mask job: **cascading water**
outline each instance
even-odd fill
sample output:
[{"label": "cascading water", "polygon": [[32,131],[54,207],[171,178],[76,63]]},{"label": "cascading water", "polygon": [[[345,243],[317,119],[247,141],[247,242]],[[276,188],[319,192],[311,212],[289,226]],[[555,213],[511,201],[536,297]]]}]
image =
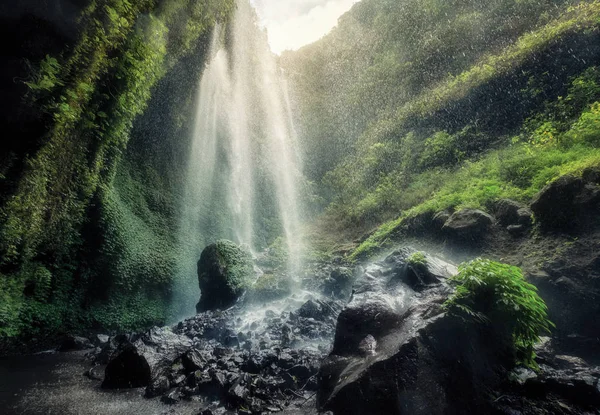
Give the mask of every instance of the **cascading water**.
[{"label": "cascading water", "polygon": [[218,239],[230,239],[254,251],[264,247],[273,236],[273,228],[282,235],[288,254],[288,273],[293,277],[299,270],[301,253],[300,216],[302,210],[298,194],[298,182],[301,177],[300,160],[285,79],[268,45],[266,34],[257,27],[255,12],[248,2],[240,0],[229,30],[215,29],[210,54],[211,58],[203,73],[197,98],[195,126],[186,185],[180,235],[181,256],[180,261],[180,286],[177,290],[187,298],[176,298],[184,310],[191,310],[198,297],[195,265],[203,248]]}]

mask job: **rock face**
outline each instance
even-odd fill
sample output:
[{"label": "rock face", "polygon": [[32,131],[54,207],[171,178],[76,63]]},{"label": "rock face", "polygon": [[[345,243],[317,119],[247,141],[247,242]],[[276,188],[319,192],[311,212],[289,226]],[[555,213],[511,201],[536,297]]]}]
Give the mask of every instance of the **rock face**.
[{"label": "rock face", "polygon": [[[566,175],[559,178],[542,189],[534,198],[531,204],[531,209],[543,227],[547,229],[552,229],[567,230],[584,222],[586,217],[596,214],[600,204],[600,186],[592,182],[587,182],[583,179],[570,175]],[[587,177],[592,180],[595,176],[590,172]]]},{"label": "rock face", "polygon": [[319,375],[318,405],[320,410],[343,414],[435,414],[468,412],[485,413],[484,397],[478,395],[483,389],[479,383],[494,384],[496,377],[495,369],[500,365],[503,352],[489,333],[480,333],[458,320],[443,314],[441,305],[452,291],[444,280],[456,272],[456,267],[429,256],[420,273],[430,275],[424,280],[409,276],[412,271],[409,263],[410,251],[403,249],[389,256],[385,261],[371,265],[365,269],[354,288],[353,298],[339,316],[332,352],[323,363]]},{"label": "rock face", "polygon": [[442,229],[451,236],[466,240],[472,240],[481,236],[494,222],[494,218],[490,215],[480,210],[472,209],[463,209],[452,214],[448,220],[447,220]]},{"label": "rock face", "polygon": [[201,291],[201,297],[197,307],[198,312],[209,310],[228,308],[234,304],[250,285],[254,272],[251,254],[232,242],[223,240],[205,248],[198,263],[198,278]]}]

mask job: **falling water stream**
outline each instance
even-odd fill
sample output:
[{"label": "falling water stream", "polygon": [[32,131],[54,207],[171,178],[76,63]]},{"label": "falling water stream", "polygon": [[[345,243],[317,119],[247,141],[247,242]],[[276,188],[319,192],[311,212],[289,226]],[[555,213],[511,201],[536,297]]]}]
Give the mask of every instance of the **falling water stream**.
[{"label": "falling water stream", "polygon": [[[209,61],[202,74],[196,105],[195,125],[186,181],[183,211],[179,233],[182,250],[180,267],[181,291],[189,294],[191,285],[196,286],[195,265],[203,248],[218,239],[231,239],[255,252],[265,247],[265,223],[276,223],[288,253],[288,274],[295,275],[299,271],[301,253],[300,218],[301,209],[298,193],[301,164],[291,112],[287,83],[268,44],[266,34],[257,27],[255,10],[246,2],[239,1],[229,29],[217,28],[213,35]],[[197,301],[197,287],[188,302]]]}]

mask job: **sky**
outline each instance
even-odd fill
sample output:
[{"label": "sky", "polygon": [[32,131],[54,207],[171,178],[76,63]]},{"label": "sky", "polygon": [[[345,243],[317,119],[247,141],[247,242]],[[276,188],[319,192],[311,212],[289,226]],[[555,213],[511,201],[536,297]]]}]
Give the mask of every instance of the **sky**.
[{"label": "sky", "polygon": [[269,41],[273,52],[279,54],[287,49],[295,50],[319,39],[329,32],[337,23],[338,18],[360,0],[251,0],[258,12],[262,25],[266,27],[269,35]]}]

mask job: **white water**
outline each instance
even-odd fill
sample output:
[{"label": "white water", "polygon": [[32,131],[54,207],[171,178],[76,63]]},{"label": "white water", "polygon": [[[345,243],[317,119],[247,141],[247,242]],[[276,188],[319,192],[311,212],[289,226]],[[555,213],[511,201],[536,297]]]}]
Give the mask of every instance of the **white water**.
[{"label": "white water", "polygon": [[301,210],[297,184],[301,176],[301,165],[285,79],[269,47],[265,33],[257,29],[255,13],[247,1],[239,0],[229,33],[230,38],[225,42],[225,29],[215,29],[210,54],[211,58],[203,73],[197,98],[194,135],[188,163],[189,167],[180,233],[182,252],[180,262],[181,286],[178,290],[197,300],[197,282],[195,265],[203,248],[218,239],[230,239],[246,246],[253,252],[266,247],[264,223],[275,218],[280,224],[280,231],[288,252],[288,273],[293,276],[299,271],[301,253],[300,216]]}]

